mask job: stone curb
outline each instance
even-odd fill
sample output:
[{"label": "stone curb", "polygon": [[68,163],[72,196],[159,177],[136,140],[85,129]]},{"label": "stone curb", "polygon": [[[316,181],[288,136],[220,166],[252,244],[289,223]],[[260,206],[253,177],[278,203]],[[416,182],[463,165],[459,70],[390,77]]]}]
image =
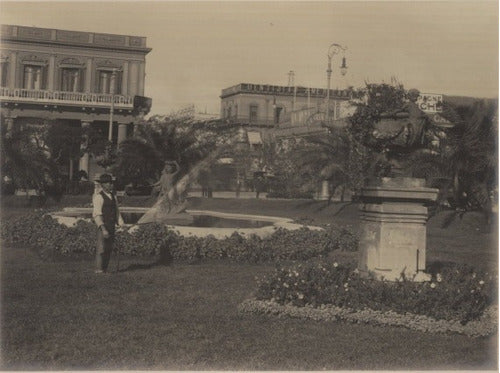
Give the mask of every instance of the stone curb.
[{"label": "stone curb", "polygon": [[264,301],[253,299],[249,299],[242,302],[238,307],[238,311],[244,313],[250,313],[274,315],[280,317],[287,317],[309,319],[317,321],[335,321],[342,320],[354,323],[363,323],[375,325],[382,325],[401,326],[410,329],[424,332],[439,333],[451,332],[466,335],[470,337],[482,337],[490,335],[498,331],[498,305],[491,306],[485,310],[483,316],[478,320],[471,321],[463,326],[459,321],[439,320],[426,316],[407,313],[402,315],[392,311],[385,312],[367,309],[357,311],[352,309],[342,308],[331,305],[323,305],[318,308],[308,305],[301,307],[294,306],[289,304],[285,305],[281,305],[273,301]]}]

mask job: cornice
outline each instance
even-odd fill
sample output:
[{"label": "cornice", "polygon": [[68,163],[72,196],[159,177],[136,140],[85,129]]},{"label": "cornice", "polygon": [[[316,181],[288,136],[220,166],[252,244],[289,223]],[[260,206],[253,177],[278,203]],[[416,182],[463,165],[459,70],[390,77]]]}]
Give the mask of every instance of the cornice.
[{"label": "cornice", "polygon": [[41,28],[12,25],[1,25],[0,41],[4,42],[8,42],[24,44],[53,46],[64,47],[80,47],[98,50],[134,52],[144,54],[148,53],[153,49],[146,46],[146,37],[112,34],[108,34],[52,29]]}]

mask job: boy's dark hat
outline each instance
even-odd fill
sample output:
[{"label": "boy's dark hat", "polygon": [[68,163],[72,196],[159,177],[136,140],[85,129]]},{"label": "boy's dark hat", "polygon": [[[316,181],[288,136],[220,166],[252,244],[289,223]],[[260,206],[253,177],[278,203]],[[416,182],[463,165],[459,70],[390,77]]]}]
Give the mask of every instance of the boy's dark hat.
[{"label": "boy's dark hat", "polygon": [[109,174],[102,174],[99,178],[98,182],[102,184],[105,183],[112,183],[113,181],[113,179],[111,175]]}]

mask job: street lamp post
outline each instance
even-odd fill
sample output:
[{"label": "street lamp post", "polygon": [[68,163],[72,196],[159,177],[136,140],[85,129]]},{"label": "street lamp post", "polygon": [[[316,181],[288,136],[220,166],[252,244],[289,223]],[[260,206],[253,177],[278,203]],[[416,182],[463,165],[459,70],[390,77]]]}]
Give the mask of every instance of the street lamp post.
[{"label": "street lamp post", "polygon": [[[332,69],[331,64],[333,56],[341,52],[345,52],[348,48],[335,43],[334,43],[329,46],[327,57],[328,57],[327,80],[326,110],[325,120],[327,127],[330,123],[330,95],[331,81]],[[321,186],[320,199],[325,200],[330,200],[330,193],[329,180],[323,180]],[[345,58],[344,56],[342,61],[341,72],[343,76],[347,72],[347,68]]]},{"label": "street lamp post", "polygon": [[[331,64],[333,56],[341,52],[345,52],[348,48],[335,43],[330,45],[327,56],[328,56],[327,80],[327,87],[326,110],[326,122],[329,123],[330,119],[330,93],[331,81],[332,69]],[[342,75],[345,75],[347,71],[346,61],[344,56],[343,59],[341,69]]]},{"label": "street lamp post", "polygon": [[[109,84],[109,92],[111,97],[109,122],[108,135],[108,143],[105,150],[104,158],[106,162],[110,161],[111,156],[112,152],[113,128],[114,102],[115,86],[116,78],[118,69],[112,69]],[[103,166],[106,168],[109,166]]]},{"label": "street lamp post", "polygon": [[117,69],[113,69],[111,73],[110,81],[110,85],[111,103],[110,110],[109,125],[108,138],[109,142],[112,142],[113,128],[114,103],[115,85],[117,73]]}]

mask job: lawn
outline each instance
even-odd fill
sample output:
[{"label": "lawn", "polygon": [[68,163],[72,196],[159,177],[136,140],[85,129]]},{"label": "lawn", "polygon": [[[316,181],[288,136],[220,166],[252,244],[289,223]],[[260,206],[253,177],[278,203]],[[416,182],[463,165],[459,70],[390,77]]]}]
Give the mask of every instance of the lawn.
[{"label": "lawn", "polygon": [[[497,336],[476,339],[454,334],[428,334],[395,327],[380,327],[339,322],[320,322],[239,314],[236,307],[256,289],[255,276],[261,276],[272,271],[273,265],[251,265],[223,262],[175,263],[169,266],[151,266],[153,259],[122,258],[119,272],[98,276],[93,273],[92,258],[88,257],[42,261],[31,249],[3,247],[1,252],[2,342],[1,369],[21,369],[64,370],[71,369],[252,370],[443,369],[497,369]],[[286,216],[317,224],[336,223],[356,226],[355,207],[334,205],[327,207],[322,202],[300,201],[212,200],[192,199],[189,207]],[[472,260],[483,265],[496,258],[496,235],[482,233],[467,217],[444,230],[430,220],[428,245],[430,259],[467,261]],[[6,219],[26,209],[10,201],[3,201],[2,216]],[[122,202],[129,205],[146,203],[139,198]],[[87,203],[76,199],[65,199],[64,204]],[[112,258],[111,269],[116,272],[116,258]]]}]

